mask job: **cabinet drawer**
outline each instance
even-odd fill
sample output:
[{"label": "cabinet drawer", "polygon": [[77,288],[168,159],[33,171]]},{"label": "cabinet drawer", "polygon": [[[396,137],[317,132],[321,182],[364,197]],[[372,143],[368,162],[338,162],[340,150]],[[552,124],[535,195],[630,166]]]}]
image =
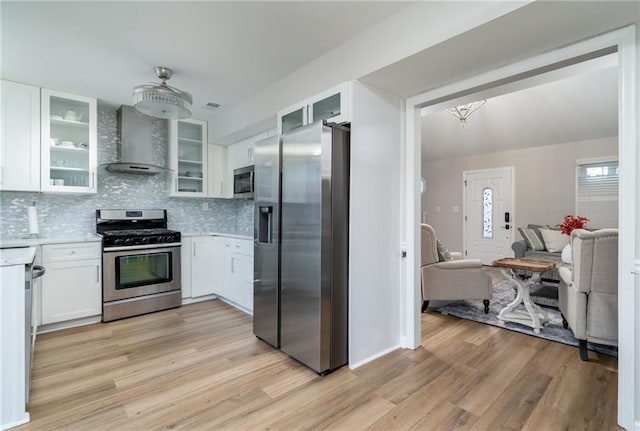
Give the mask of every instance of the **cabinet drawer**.
[{"label": "cabinet drawer", "polygon": [[225,241],[225,248],[231,249],[235,253],[249,256],[253,256],[253,242],[249,240],[242,240],[238,239],[226,238]]},{"label": "cabinet drawer", "polygon": [[101,248],[100,243],[72,243],[68,244],[59,244],[43,245],[43,263],[54,262],[101,258]]}]

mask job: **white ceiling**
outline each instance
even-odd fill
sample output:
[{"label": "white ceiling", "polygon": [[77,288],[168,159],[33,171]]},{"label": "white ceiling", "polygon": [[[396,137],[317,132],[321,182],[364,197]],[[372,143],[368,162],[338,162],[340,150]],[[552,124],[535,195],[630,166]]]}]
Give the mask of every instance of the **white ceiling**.
[{"label": "white ceiling", "polygon": [[[157,81],[152,68],[161,64],[176,71],[169,84],[194,94],[194,117],[211,120],[219,113],[241,102],[370,27],[382,21],[410,3],[394,1],[310,2],[182,2],[178,1],[104,2],[67,1],[59,2],[0,1],[1,62],[0,74],[3,78],[82,95],[93,96],[113,106],[131,103],[131,90],[135,85]],[[484,25],[361,78],[364,82],[402,96],[412,95],[504,64],[503,59],[525,58],[556,46],[560,37],[565,43],[640,20],[638,2],[535,2]],[[491,99],[471,119],[463,130],[450,114],[445,113],[424,117],[423,134],[427,137],[423,157],[434,158],[454,157],[502,149],[589,139],[615,133],[609,106],[617,106],[604,90],[616,85],[611,81],[603,84],[585,81],[587,76],[576,81],[552,84],[549,91],[543,87]],[[209,100],[224,105],[220,110],[210,111],[202,108]],[[543,102],[552,95],[556,98],[550,103]],[[606,79],[604,73],[591,79]]]},{"label": "white ceiling", "polygon": [[111,105],[131,104],[131,91],[135,85],[158,81],[152,67],[165,65],[175,71],[169,84],[193,94],[194,118],[209,119],[216,113],[202,109],[207,102],[216,102],[227,108],[242,101],[406,6],[407,2],[178,2],[150,1],[136,2],[27,2],[1,1],[1,62],[0,73],[3,78],[76,94],[95,97]]},{"label": "white ceiling", "polygon": [[[640,1],[536,1],[466,32],[360,78],[363,82],[401,96],[412,96],[504,66],[519,60],[523,60],[567,44],[640,21]],[[466,128],[461,128],[455,118],[446,112],[423,118],[423,159],[442,159],[530,146],[549,145],[617,135],[617,91],[615,73],[611,70],[530,90],[493,98],[471,117]]]},{"label": "white ceiling", "polygon": [[461,127],[458,119],[445,110],[422,117],[422,160],[434,160],[451,158],[538,146],[551,145],[608,137],[617,136],[617,66],[607,68],[570,77],[488,99],[486,103],[470,116],[465,127]]}]

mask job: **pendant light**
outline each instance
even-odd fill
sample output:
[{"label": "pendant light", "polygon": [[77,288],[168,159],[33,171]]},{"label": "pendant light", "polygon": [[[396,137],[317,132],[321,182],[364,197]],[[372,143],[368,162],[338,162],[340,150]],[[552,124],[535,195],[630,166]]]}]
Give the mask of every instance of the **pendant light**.
[{"label": "pendant light", "polygon": [[486,100],[482,100],[478,101],[467,104],[461,105],[451,108],[445,110],[460,120],[461,127],[465,127],[467,118],[472,114],[486,102]]},{"label": "pendant light", "polygon": [[144,114],[154,117],[166,119],[183,119],[191,116],[192,98],[191,94],[189,93],[167,85],[166,81],[171,78],[173,72],[169,67],[154,67],[157,76],[163,81],[159,84],[149,84],[136,86],[133,91],[133,104],[136,110]]}]

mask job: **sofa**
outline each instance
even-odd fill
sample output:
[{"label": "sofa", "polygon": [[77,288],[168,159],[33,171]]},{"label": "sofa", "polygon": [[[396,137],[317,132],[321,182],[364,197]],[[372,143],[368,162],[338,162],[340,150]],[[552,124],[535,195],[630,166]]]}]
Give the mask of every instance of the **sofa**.
[{"label": "sofa", "polygon": [[[561,250],[551,249],[554,251],[548,251],[543,235],[542,230],[560,232],[548,226],[530,224],[525,228],[518,228],[519,233],[525,238],[512,243],[511,247],[514,253],[514,257],[531,259],[552,261],[556,263],[556,268],[544,273],[541,278],[548,281],[559,282],[560,278],[558,272],[558,268],[566,265],[562,259],[562,254]],[[566,236],[567,244],[570,237]],[[535,237],[532,237],[533,233],[535,233]]]},{"label": "sofa", "polygon": [[580,358],[584,361],[588,360],[587,341],[613,346],[618,346],[618,229],[603,229],[592,232],[577,228],[571,234],[573,253],[573,263],[571,267],[562,267],[559,271],[562,282],[559,286],[559,303],[565,327],[569,326],[578,340]]}]

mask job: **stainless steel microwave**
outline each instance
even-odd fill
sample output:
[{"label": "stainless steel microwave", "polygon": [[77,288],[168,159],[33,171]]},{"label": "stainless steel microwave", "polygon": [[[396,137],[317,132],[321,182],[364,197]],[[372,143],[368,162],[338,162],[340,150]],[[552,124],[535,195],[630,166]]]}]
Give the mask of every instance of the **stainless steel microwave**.
[{"label": "stainless steel microwave", "polygon": [[245,167],[234,169],[233,182],[234,198],[253,199],[254,195],[254,165],[250,165]]}]

